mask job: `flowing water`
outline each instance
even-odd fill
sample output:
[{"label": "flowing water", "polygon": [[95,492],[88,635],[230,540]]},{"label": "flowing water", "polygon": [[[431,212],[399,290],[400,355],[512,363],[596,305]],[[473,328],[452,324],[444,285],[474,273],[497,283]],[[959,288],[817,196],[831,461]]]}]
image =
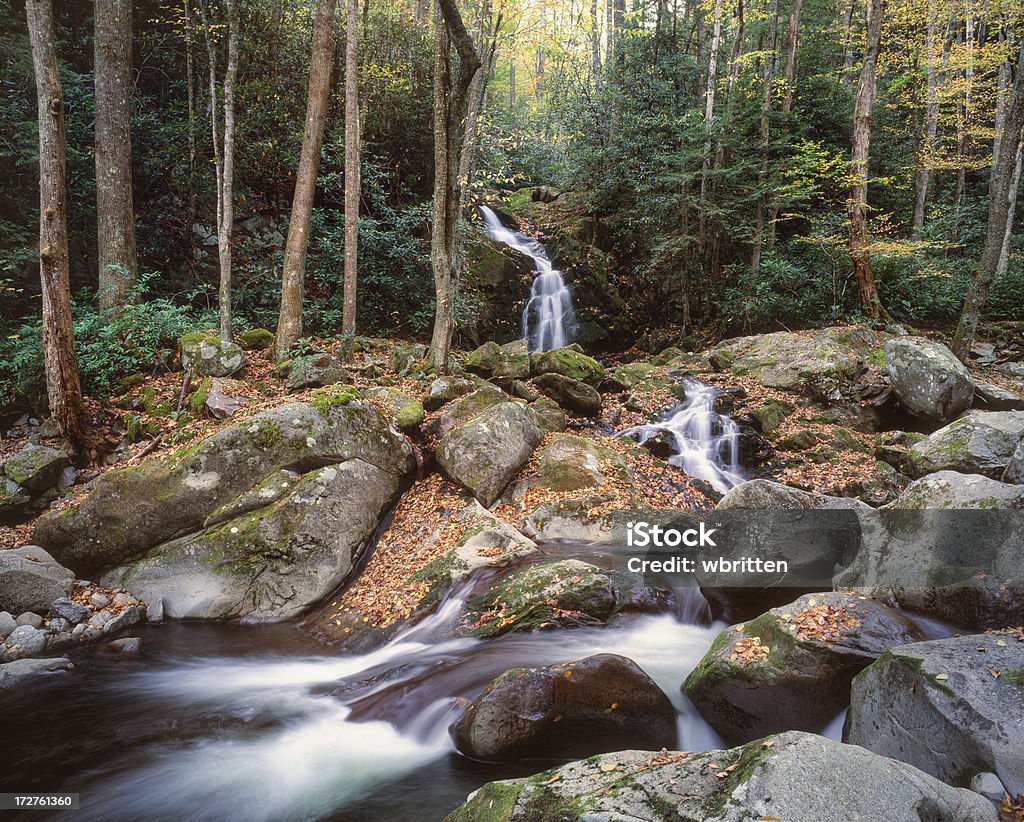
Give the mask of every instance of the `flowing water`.
[{"label": "flowing water", "polygon": [[718,491],[724,492],[744,481],[743,471],[739,459],[739,427],[731,417],[715,412],[715,400],[718,389],[691,379],[683,380],[686,400],[658,422],[630,428],[618,433],[636,440],[641,444],[659,435],[667,437],[673,452],[667,461],[679,467],[689,475],[707,481]]},{"label": "flowing water", "polygon": [[[0,791],[77,791],[82,799],[74,819],[237,820],[378,820],[427,822],[440,819],[484,782],[536,772],[555,763],[535,762],[509,766],[473,763],[456,754],[446,729],[459,712],[458,697],[476,697],[490,680],[508,668],[565,662],[601,652],[619,653],[634,659],[672,698],[679,712],[679,745],[688,750],[709,749],[721,743],[680,694],[680,684],[706,651],[720,627],[684,621],[703,612],[692,591],[676,613],[623,616],[607,627],[570,629],[486,640],[455,638],[447,631],[459,612],[468,587],[450,595],[433,614],[371,653],[332,656],[292,624],[170,624],[140,628],[144,652],[136,661],[84,655],[73,675],[50,678],[0,702],[0,727],[3,731]],[[586,545],[545,549],[586,556]]]},{"label": "flowing water", "polygon": [[522,337],[528,340],[531,353],[563,347],[572,343],[576,332],[576,321],[570,292],[559,270],[554,269],[543,245],[530,237],[506,228],[493,210],[486,206],[479,207],[488,234],[491,238],[520,252],[533,260],[536,272],[531,288],[531,292],[522,314]]}]

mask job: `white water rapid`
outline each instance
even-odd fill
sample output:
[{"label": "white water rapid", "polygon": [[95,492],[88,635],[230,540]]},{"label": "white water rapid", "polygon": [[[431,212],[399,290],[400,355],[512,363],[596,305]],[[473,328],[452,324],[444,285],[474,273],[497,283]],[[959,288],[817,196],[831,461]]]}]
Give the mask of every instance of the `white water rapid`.
[{"label": "white water rapid", "polygon": [[493,210],[486,206],[479,206],[488,235],[494,240],[515,249],[533,260],[536,272],[531,288],[531,293],[522,314],[522,337],[528,340],[531,352],[545,351],[566,346],[572,342],[576,332],[576,320],[570,292],[559,270],[554,269],[543,245],[530,237],[506,228]]},{"label": "white water rapid", "polygon": [[658,422],[630,428],[620,432],[620,436],[629,436],[641,444],[660,434],[667,435],[673,452],[668,461],[684,470],[689,475],[707,481],[717,490],[724,493],[745,480],[739,460],[739,427],[730,417],[717,413],[714,408],[717,389],[694,380],[684,380],[686,402],[671,411],[667,418]]}]

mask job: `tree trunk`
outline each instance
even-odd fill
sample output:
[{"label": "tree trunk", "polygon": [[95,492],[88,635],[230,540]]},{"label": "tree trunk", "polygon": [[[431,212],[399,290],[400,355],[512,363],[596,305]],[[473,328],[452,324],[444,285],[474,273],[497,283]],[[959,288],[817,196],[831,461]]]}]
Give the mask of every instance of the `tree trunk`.
[{"label": "tree trunk", "polygon": [[722,0],[715,0],[712,35],[709,54],[708,70],[705,88],[705,107],[704,116],[705,140],[700,189],[699,231],[699,240],[702,251],[707,248],[706,210],[705,206],[708,190],[708,179],[711,166],[712,152],[712,138],[711,134],[717,86],[717,65],[721,39]]},{"label": "tree trunk", "polygon": [[591,32],[590,32],[592,84],[595,86],[599,85],[601,74],[600,37],[600,25],[598,9],[598,0],[591,0],[590,13]]},{"label": "tree trunk", "polygon": [[131,67],[131,0],[96,0],[94,17],[95,155],[97,210],[98,292],[100,308],[110,310],[121,307],[130,299],[138,278],[138,266],[133,221],[132,165],[130,125]]},{"label": "tree trunk", "polygon": [[871,130],[871,118],[876,86],[876,71],[884,14],[885,0],[871,0],[865,53],[855,98],[851,173],[852,181],[848,207],[850,226],[850,250],[861,304],[870,316],[877,319],[885,315],[877,290],[870,262],[867,228],[867,196]]},{"label": "tree trunk", "polygon": [[516,70],[515,59],[514,56],[510,59],[509,70],[509,105],[510,109],[514,109],[516,104]]},{"label": "tree trunk", "polygon": [[359,205],[360,201],[360,134],[358,88],[358,71],[359,35],[358,22],[359,0],[347,0],[345,107],[345,230],[342,334],[354,336],[356,329]]},{"label": "tree trunk", "polygon": [[235,127],[234,87],[237,75],[238,59],[239,23],[238,0],[227,0],[228,34],[228,54],[223,87],[224,97],[224,131],[223,164],[220,193],[221,206],[220,210],[221,216],[218,233],[218,247],[220,267],[219,303],[220,315],[220,339],[225,342],[232,341],[232,309],[231,300],[232,278],[232,256],[231,245],[234,221],[233,202],[233,183]]},{"label": "tree trunk", "polygon": [[765,218],[767,195],[766,187],[769,168],[770,126],[770,116],[776,57],[778,22],[778,0],[771,0],[769,15],[769,28],[762,74],[763,85],[759,131],[759,141],[761,160],[758,176],[758,197],[755,207],[755,236],[751,254],[751,267],[755,269],[760,265],[766,227]]},{"label": "tree trunk", "polygon": [[1024,170],[1024,135],[1016,150],[1014,169],[1009,188],[1009,205],[1003,242],[995,276],[996,280],[1007,272],[1014,222],[1022,174]]},{"label": "tree trunk", "polygon": [[314,21],[304,135],[297,174],[283,264],[281,305],[275,345],[277,358],[284,359],[290,347],[303,335],[303,295],[310,222],[314,199],[330,90],[330,82],[335,42],[334,27],[336,0],[319,0]]},{"label": "tree trunk", "polygon": [[1012,190],[1020,149],[1013,151],[1011,147],[1015,141],[1018,147],[1024,136],[1024,41],[1022,39],[1015,80],[1006,111],[1003,145],[994,159],[989,184],[989,200],[987,234],[980,261],[968,292],[958,326],[955,333],[953,350],[962,360],[966,360],[973,343],[980,316],[997,273],[1006,240],[1013,196]]},{"label": "tree trunk", "polygon": [[974,71],[973,59],[975,34],[974,29],[974,19],[969,14],[965,22],[964,35],[964,42],[966,53],[966,63],[964,71],[964,94],[961,103],[958,107],[957,173],[954,201],[956,208],[961,207],[966,189],[966,172],[967,156],[969,152],[970,135],[969,122],[971,117],[973,77]]},{"label": "tree trunk", "polygon": [[844,32],[844,52],[842,69],[841,74],[841,84],[844,89],[850,90],[851,84],[851,78],[854,56],[853,33],[853,20],[855,11],[857,4],[857,0],[850,0],[847,10]]},{"label": "tree trunk", "polygon": [[799,34],[802,5],[802,0],[794,0],[789,21],[787,59],[785,69],[785,93],[781,109],[783,114],[787,115],[791,112],[795,97],[797,55],[799,44]]},{"label": "tree trunk", "polygon": [[615,60],[621,63],[624,57],[624,53],[621,45],[622,31],[625,15],[625,0],[611,0],[613,5],[612,14],[612,27],[608,34],[612,47]]},{"label": "tree trunk", "polygon": [[39,152],[40,231],[39,246],[42,307],[42,330],[47,393],[51,414],[62,434],[76,444],[84,444],[88,435],[88,423],[83,404],[74,343],[70,297],[66,202],[66,168],[64,108],[53,30],[52,0],[26,0],[26,13],[35,78],[38,114]]},{"label": "tree trunk", "polygon": [[[458,226],[461,210],[461,185],[458,173],[469,89],[481,66],[481,62],[454,0],[437,0],[439,14],[436,24],[434,55],[434,155],[435,163],[433,221],[431,240],[431,261],[434,275],[436,304],[430,359],[435,371],[445,374],[454,330],[454,309],[458,288]],[[449,49],[453,42],[458,56],[458,69],[453,78]]]}]

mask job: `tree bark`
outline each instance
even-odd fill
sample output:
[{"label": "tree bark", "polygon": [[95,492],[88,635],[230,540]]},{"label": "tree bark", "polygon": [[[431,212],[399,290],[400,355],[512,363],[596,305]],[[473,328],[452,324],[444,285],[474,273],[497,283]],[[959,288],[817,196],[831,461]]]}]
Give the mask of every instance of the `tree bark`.
[{"label": "tree bark", "polygon": [[345,107],[345,231],[342,334],[354,336],[356,329],[359,205],[360,201],[360,133],[358,87],[359,24],[358,20],[359,0],[347,0]]},{"label": "tree bark", "polygon": [[138,278],[138,266],[134,228],[130,123],[131,69],[131,0],[96,0],[94,20],[95,157],[97,210],[98,290],[100,308],[110,310],[121,307],[130,299]]},{"label": "tree bark", "polygon": [[[454,0],[437,0],[438,16],[436,26],[434,56],[434,156],[435,162],[433,220],[431,239],[431,260],[435,283],[436,308],[430,355],[432,365],[438,373],[446,373],[454,328],[454,310],[458,287],[458,227],[461,210],[461,184],[458,173],[469,89],[482,64]],[[450,52],[453,43],[458,56],[458,68],[453,77]]]},{"label": "tree bark", "polygon": [[52,0],[26,0],[26,13],[35,78],[38,116],[39,148],[40,237],[39,246],[42,307],[42,331],[47,393],[51,414],[62,434],[78,446],[88,439],[88,421],[84,408],[74,343],[70,298],[66,200],[66,166],[64,108],[53,30]]},{"label": "tree bark", "polygon": [[855,98],[851,173],[852,179],[848,209],[850,225],[850,251],[861,304],[870,316],[877,319],[884,316],[885,312],[878,295],[870,260],[867,229],[867,196],[871,130],[871,118],[876,86],[876,71],[885,7],[885,0],[871,0],[865,53]]},{"label": "tree bark", "polygon": [[766,190],[769,165],[770,130],[770,117],[776,58],[778,23],[778,0],[771,0],[769,15],[769,26],[762,75],[762,95],[759,130],[759,141],[761,160],[758,176],[758,197],[755,207],[755,236],[751,254],[751,267],[755,269],[760,265],[766,227],[765,214],[768,196]]},{"label": "tree bark", "polygon": [[220,314],[220,339],[226,343],[232,340],[232,256],[231,245],[234,221],[233,196],[235,125],[234,85],[237,77],[238,61],[239,21],[238,0],[227,0],[228,34],[228,53],[223,87],[224,99],[224,131],[223,164],[220,191],[220,220],[218,232],[218,247],[220,267],[219,304]]},{"label": "tree bark", "polygon": [[1014,84],[1007,107],[1002,147],[994,159],[989,184],[988,224],[985,242],[980,260],[967,295],[958,326],[955,333],[953,351],[963,360],[967,359],[973,343],[980,316],[997,273],[1005,242],[1011,213],[1012,188],[1019,152],[1009,149],[1015,142],[1018,147],[1024,136],[1024,41],[1022,39]]},{"label": "tree bark", "polygon": [[308,249],[310,220],[313,206],[330,90],[330,82],[335,43],[334,24],[337,0],[318,0],[313,30],[305,125],[283,263],[281,304],[275,344],[277,359],[284,359],[290,347],[303,335],[303,301],[306,257]]},{"label": "tree bark", "polygon": [[802,5],[802,0],[794,0],[789,20],[787,59],[785,69],[785,94],[781,108],[782,114],[787,115],[791,112],[795,97],[797,55],[799,44],[799,34]]}]

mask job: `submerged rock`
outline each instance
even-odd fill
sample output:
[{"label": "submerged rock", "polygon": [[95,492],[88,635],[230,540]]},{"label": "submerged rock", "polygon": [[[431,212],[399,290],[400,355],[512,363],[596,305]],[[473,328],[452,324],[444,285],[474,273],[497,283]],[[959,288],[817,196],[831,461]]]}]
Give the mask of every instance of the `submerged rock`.
[{"label": "submerged rock", "polygon": [[785,730],[819,731],[848,705],[850,683],[855,675],[888,648],[922,639],[921,633],[907,618],[882,604],[853,594],[829,592],[802,596],[791,604],[773,609],[747,623],[735,625],[723,631],[683,685],[683,691],[710,725],[728,742],[740,743]]},{"label": "submerged rock", "polygon": [[996,810],[986,798],[967,790],[951,787],[908,765],[812,734],[791,732],[728,750],[715,750],[702,753],[623,751],[582,760],[526,778],[488,783],[470,796],[466,803],[447,816],[445,822],[661,822],[670,819],[686,822],[739,822],[758,819],[802,822],[849,822],[853,820],[885,820],[889,822],[996,822]]},{"label": "submerged rock", "polygon": [[968,370],[945,345],[935,342],[925,342],[909,339],[893,339],[885,344],[885,363],[894,393],[902,405],[914,415],[941,423],[948,422],[970,407],[975,389],[973,378]]},{"label": "submerged rock", "polygon": [[589,756],[629,746],[641,750],[658,750],[676,745],[676,712],[666,694],[630,659],[612,654],[600,654],[573,662],[539,668],[508,670],[492,682],[449,729],[458,751],[471,758],[488,761],[512,761],[527,758],[554,759]]},{"label": "submerged rock", "polygon": [[907,763],[952,785],[968,786],[977,773],[995,772],[1011,796],[1024,794],[1024,644],[1015,633],[955,637],[893,648],[855,679],[844,736],[848,742]]}]

